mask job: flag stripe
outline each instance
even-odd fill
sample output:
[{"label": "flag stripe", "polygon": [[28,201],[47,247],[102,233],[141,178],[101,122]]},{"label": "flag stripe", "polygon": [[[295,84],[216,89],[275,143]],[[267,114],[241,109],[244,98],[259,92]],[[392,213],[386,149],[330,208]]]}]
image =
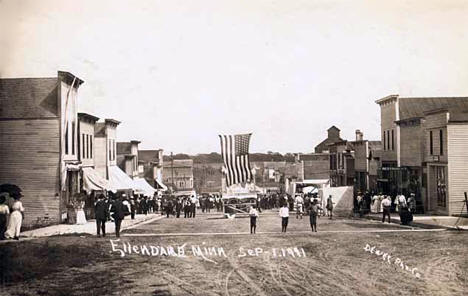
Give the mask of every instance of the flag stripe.
[{"label": "flag stripe", "polygon": [[252,178],[252,174],[249,159],[249,143],[251,134],[244,134],[240,135],[219,135],[221,147],[221,155],[222,155],[225,168],[226,182],[227,186],[230,186],[234,184],[250,181]]}]

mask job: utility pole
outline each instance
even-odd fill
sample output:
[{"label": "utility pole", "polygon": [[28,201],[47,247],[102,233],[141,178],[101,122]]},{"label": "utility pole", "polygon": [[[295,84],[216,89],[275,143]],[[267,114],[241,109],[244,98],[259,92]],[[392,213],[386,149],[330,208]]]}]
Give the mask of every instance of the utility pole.
[{"label": "utility pole", "polygon": [[173,170],[173,152],[171,152],[171,176],[172,186],[175,191],[174,173]]}]

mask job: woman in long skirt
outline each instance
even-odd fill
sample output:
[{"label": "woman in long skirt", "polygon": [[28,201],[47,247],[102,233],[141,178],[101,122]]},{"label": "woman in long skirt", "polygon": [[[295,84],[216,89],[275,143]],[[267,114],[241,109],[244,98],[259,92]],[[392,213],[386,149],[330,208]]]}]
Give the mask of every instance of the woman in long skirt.
[{"label": "woman in long skirt", "polygon": [[7,224],[9,213],[9,208],[7,204],[5,204],[6,200],[6,197],[9,195],[6,193],[1,193],[0,198],[0,240],[6,239],[5,238],[5,232],[7,228]]},{"label": "woman in long skirt", "polygon": [[14,239],[18,240],[19,238],[22,223],[23,219],[23,215],[24,209],[20,200],[21,196],[22,196],[21,192],[19,192],[12,196],[15,200],[15,201],[12,206],[12,212],[11,212],[7,230],[5,233],[5,237],[10,239]]}]

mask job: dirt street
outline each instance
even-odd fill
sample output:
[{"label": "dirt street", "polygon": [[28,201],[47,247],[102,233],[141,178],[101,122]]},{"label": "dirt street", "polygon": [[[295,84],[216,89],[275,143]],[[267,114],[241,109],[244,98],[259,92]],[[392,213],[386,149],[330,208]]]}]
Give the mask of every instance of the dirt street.
[{"label": "dirt street", "polygon": [[318,233],[311,233],[307,215],[301,220],[291,215],[287,234],[281,233],[281,220],[274,211],[260,213],[256,235],[249,234],[249,218],[222,219],[219,213],[200,214],[194,219],[163,218],[124,232],[119,241],[114,237],[99,238],[91,236],[66,236],[7,243],[0,246],[0,254],[3,284],[0,289],[1,295],[462,295],[467,291],[468,277],[468,236],[466,232],[413,229],[397,225],[365,220],[338,219],[330,220],[323,217],[318,220]]}]

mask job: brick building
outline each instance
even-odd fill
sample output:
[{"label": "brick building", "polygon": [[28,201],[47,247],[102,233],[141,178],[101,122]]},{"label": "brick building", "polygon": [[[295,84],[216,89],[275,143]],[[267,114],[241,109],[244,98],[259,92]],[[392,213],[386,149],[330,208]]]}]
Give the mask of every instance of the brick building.
[{"label": "brick building", "polygon": [[78,90],[83,81],[71,73],[58,71],[57,77],[39,78],[22,78],[0,79],[0,155],[0,184],[9,183],[18,185],[23,191],[24,196],[22,200],[25,210],[25,219],[23,225],[28,227],[62,222],[67,219],[67,207],[79,191],[79,175],[80,165],[78,155],[78,119],[76,106],[78,98]]},{"label": "brick building", "polygon": [[425,121],[428,114],[435,110],[445,109],[449,112],[468,112],[468,97],[403,98],[396,95],[391,95],[376,101],[381,109],[381,131],[382,139],[381,164],[379,169],[378,188],[386,194],[396,195],[399,191],[407,196],[410,192],[416,194],[418,211],[441,212],[432,207],[428,196],[428,170],[426,154],[427,145]]}]

